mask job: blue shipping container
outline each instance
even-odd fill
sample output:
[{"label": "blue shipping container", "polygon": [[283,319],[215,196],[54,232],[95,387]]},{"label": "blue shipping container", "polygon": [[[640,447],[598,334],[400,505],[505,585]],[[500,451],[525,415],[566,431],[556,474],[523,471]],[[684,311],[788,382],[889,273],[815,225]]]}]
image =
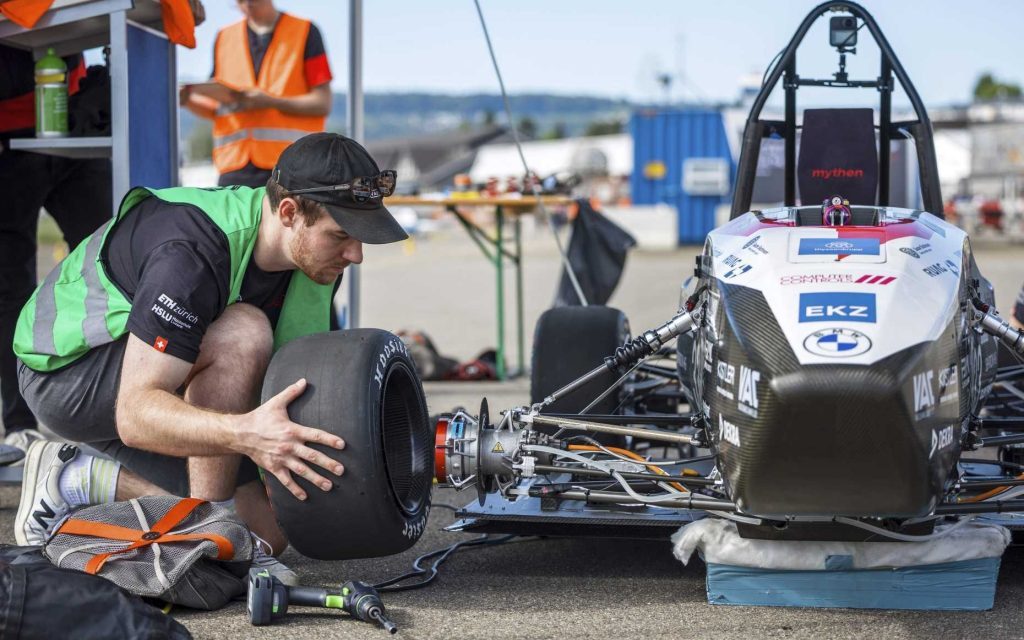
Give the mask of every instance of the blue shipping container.
[{"label": "blue shipping container", "polygon": [[634,159],[631,187],[632,201],[636,204],[653,204],[664,203],[676,206],[678,213],[678,244],[702,244],[707,234],[715,226],[715,210],[719,205],[729,202],[736,168],[726,136],[722,114],[718,111],[693,109],[680,110],[640,109],[631,116],[630,129],[634,144]]}]

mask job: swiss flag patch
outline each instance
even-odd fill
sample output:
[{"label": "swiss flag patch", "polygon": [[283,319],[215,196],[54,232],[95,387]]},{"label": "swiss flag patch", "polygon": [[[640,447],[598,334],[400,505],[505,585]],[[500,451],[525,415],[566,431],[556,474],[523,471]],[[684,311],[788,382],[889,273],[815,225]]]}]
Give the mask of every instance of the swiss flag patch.
[{"label": "swiss flag patch", "polygon": [[156,336],[158,337],[154,340],[153,347],[157,350],[161,352],[165,352],[168,344],[168,340],[160,336]]}]

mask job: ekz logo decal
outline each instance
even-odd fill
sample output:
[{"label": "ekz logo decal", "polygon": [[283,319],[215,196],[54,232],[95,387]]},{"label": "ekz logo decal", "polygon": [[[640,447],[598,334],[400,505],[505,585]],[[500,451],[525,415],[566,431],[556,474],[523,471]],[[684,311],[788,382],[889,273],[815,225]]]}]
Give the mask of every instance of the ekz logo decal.
[{"label": "ekz logo decal", "polygon": [[800,306],[799,322],[838,321],[876,323],[876,295],[871,293],[828,292],[830,293],[801,293],[799,302]]}]

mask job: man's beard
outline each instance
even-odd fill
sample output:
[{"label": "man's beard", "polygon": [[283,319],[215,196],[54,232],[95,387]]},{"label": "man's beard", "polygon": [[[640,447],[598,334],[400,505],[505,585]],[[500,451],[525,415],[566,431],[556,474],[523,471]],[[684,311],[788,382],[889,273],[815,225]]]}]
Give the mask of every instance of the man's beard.
[{"label": "man's beard", "polygon": [[313,254],[308,245],[307,238],[307,232],[301,232],[293,238],[291,245],[292,258],[297,268],[313,281],[319,284],[324,285],[334,283],[340,274],[334,268],[328,267],[317,268]]}]

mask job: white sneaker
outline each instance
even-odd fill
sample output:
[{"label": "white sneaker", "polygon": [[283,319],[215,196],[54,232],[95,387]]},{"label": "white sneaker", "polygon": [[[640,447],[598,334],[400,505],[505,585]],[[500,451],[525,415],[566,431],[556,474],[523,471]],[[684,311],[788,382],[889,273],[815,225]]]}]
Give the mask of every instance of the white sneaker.
[{"label": "white sneaker", "polygon": [[250,532],[253,542],[253,556],[251,567],[266,570],[283,583],[288,586],[298,586],[299,582],[297,574],[270,554],[271,548],[269,544],[254,533]]},{"label": "white sneaker", "polygon": [[[3,444],[17,448],[27,453],[28,448],[34,441],[46,439],[44,435],[36,429],[24,429],[10,432],[4,437]],[[20,466],[25,463],[23,459],[10,463],[10,466]]]},{"label": "white sneaker", "polygon": [[72,510],[60,493],[59,484],[60,475],[65,465],[78,455],[79,450],[76,446],[60,442],[37,440],[30,445],[25,460],[25,468],[22,481],[22,488],[18,511],[15,520],[15,534],[18,545],[41,545],[46,539],[54,525]]}]

